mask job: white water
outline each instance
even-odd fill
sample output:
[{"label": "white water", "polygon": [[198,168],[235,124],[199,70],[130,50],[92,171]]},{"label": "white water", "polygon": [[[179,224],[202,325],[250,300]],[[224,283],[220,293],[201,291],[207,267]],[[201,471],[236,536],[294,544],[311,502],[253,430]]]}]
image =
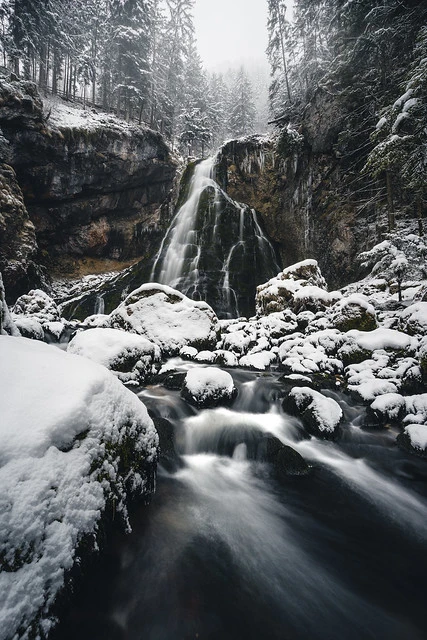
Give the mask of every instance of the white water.
[{"label": "white water", "polygon": [[[198,276],[198,263],[200,255],[200,249],[194,229],[196,217],[201,195],[207,186],[218,187],[212,178],[215,158],[209,157],[196,165],[190,182],[188,198],[176,213],[164,238],[151,273],[151,280],[157,279],[161,283],[177,288],[183,276],[185,261],[191,249],[195,249],[195,255],[186,276],[188,284],[197,282]],[[160,264],[165,247],[168,248]]]},{"label": "white water", "polygon": [[[262,278],[268,278],[280,271],[272,245],[263,233],[256,216],[256,212],[246,205],[233,201],[219,186],[213,178],[215,162],[215,158],[211,157],[197,164],[190,182],[187,199],[175,215],[165,235],[151,273],[151,280],[166,284],[181,291],[188,296],[207,301],[228,317],[239,316],[239,284],[246,286],[236,274],[236,268],[251,269],[254,277],[262,273]],[[229,225],[229,233],[235,233],[236,237],[224,238],[225,231],[224,208],[229,205],[234,210]],[[208,208],[203,213],[199,210],[201,197],[206,194],[206,188],[210,188]],[[239,217],[237,230],[235,215],[236,209]],[[210,257],[206,260],[202,253],[206,250]],[[202,222],[199,217],[201,213],[205,216]]]}]

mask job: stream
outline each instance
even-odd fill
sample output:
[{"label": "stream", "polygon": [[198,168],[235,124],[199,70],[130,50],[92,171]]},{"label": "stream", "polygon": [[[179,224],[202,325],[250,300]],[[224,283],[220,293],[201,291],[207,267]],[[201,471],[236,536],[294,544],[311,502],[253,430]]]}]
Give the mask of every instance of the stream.
[{"label": "stream", "polygon": [[[279,374],[229,369],[240,392],[229,408],[197,410],[185,403],[177,392],[154,386],[139,390],[138,395],[152,413],[173,423],[178,448],[182,454],[182,466],[174,473],[159,466],[156,492],[149,506],[138,505],[132,519],[132,534],[114,533],[105,550],[93,562],[52,638],[56,640],[120,640],[178,640],[183,639],[252,640],[423,640],[426,636],[425,594],[427,523],[426,462],[397,449],[393,430],[373,431],[359,427],[362,408],[351,404],[343,394],[324,391],[341,403],[346,419],[341,440],[337,444],[308,437],[297,419],[287,416],[281,409]],[[269,464],[247,460],[244,441],[254,428],[271,433],[298,451],[312,466],[308,476],[290,476],[280,483],[271,474]],[[226,443],[234,442],[232,456],[219,455]],[[178,360],[173,365],[184,370],[194,365]]]}]

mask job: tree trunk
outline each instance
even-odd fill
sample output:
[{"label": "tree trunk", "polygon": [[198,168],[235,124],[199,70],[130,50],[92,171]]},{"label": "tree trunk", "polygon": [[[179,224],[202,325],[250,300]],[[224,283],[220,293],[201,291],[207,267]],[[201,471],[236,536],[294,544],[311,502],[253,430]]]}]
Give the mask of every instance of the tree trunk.
[{"label": "tree trunk", "polygon": [[388,227],[389,233],[395,229],[395,215],[393,199],[392,180],[392,176],[390,171],[386,171],[387,193],[388,215]]},{"label": "tree trunk", "polygon": [[417,214],[418,226],[419,236],[422,237],[424,236],[423,220],[422,211],[422,197],[421,193],[417,193],[416,206]]}]

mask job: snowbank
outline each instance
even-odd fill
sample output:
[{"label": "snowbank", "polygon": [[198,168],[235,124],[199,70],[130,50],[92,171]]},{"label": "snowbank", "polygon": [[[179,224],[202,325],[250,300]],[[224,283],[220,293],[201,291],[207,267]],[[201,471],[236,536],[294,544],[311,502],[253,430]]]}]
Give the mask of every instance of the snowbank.
[{"label": "snowbank", "polygon": [[34,637],[43,630],[43,638],[54,622],[49,617],[50,609],[63,585],[65,573],[70,570],[77,558],[82,540],[96,544],[95,537],[102,513],[107,507],[119,512],[127,524],[127,503],[130,494],[144,494],[149,490],[157,454],[157,434],[143,404],[106,369],[84,358],[65,353],[57,348],[29,339],[0,336],[0,387],[2,391],[2,416],[0,430],[0,554],[2,571],[0,575],[0,625],[2,637],[13,638],[20,631],[20,638]]}]

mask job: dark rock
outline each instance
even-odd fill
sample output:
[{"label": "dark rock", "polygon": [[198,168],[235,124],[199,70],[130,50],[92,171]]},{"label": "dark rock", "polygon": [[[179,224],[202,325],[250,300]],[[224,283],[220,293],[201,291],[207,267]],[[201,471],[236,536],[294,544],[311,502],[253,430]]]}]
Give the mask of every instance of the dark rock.
[{"label": "dark rock", "polygon": [[307,475],[309,472],[309,466],[301,455],[292,448],[281,443],[279,439],[272,435],[268,434],[262,437],[257,444],[256,459],[260,461],[267,462],[272,465],[273,471],[278,480],[283,480],[290,476],[296,476]]},{"label": "dark rock", "polygon": [[14,170],[9,165],[4,164],[0,166],[0,272],[2,270],[7,300],[11,303],[20,295],[24,293],[34,286],[39,287],[43,281],[43,275],[35,263],[38,250],[34,225],[31,221],[25,206],[22,192],[17,182]]},{"label": "dark rock", "polygon": [[161,384],[166,388],[170,390],[181,390],[184,384],[186,374],[185,372],[173,370],[174,371],[169,370],[158,374],[154,377],[153,382],[155,384]]},{"label": "dark rock", "polygon": [[160,134],[145,128],[122,123],[107,116],[86,128],[82,126],[68,127],[54,120],[53,116],[47,121],[43,114],[43,106],[35,85],[21,81],[10,81],[0,78],[0,125],[2,133],[0,148],[6,148],[9,161],[15,171],[41,252],[48,252],[50,260],[62,261],[67,256],[109,258],[124,260],[139,256],[149,260],[158,248],[170,212],[167,205],[162,209],[161,205],[167,202],[176,171],[176,161],[170,157],[168,148]]},{"label": "dark rock", "polygon": [[172,423],[167,419],[157,416],[151,411],[149,413],[153,421],[159,436],[159,463],[170,473],[174,472],[183,466],[182,460],[176,449],[174,428]]}]

